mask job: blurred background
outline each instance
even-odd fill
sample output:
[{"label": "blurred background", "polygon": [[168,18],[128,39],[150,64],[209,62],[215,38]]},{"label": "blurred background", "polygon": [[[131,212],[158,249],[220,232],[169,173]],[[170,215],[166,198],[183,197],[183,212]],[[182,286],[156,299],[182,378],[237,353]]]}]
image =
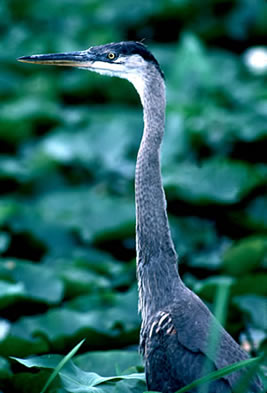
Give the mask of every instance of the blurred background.
[{"label": "blurred background", "polygon": [[134,167],[143,126],[141,105],[134,89],[127,81],[106,77],[80,70],[37,66],[16,62],[17,57],[31,54],[82,50],[94,45],[123,40],[142,40],[158,59],[165,74],[168,100],[166,130],[162,151],[162,168],[173,238],[179,255],[180,271],[184,280],[212,309],[218,288],[224,288],[227,300],[223,304],[224,323],[229,332],[253,355],[259,354],[266,345],[267,311],[266,298],[267,284],[267,199],[266,194],[267,152],[267,3],[263,0],[141,0],[41,0],[2,0],[0,4],[0,58],[1,62],[0,85],[0,325],[0,390],[16,392],[38,392],[47,377],[46,372],[33,373],[13,363],[9,356],[25,357],[31,355],[50,353],[66,354],[81,338],[87,338],[77,362],[81,367],[105,375],[116,374],[117,367],[122,371],[131,366],[143,369],[137,350],[140,319],[137,313],[137,293],[135,267]]}]

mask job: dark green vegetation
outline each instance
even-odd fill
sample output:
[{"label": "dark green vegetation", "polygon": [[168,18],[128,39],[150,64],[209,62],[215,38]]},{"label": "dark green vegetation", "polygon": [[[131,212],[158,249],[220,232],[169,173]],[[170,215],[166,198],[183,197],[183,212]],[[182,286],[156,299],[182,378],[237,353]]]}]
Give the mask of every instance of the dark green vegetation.
[{"label": "dark green vegetation", "polygon": [[[228,306],[221,309],[218,301],[218,314],[227,316],[226,326],[230,333],[255,355],[261,353],[266,345],[267,310],[266,306],[267,220],[266,180],[267,176],[267,75],[252,73],[244,64],[243,53],[250,46],[263,43],[267,33],[267,10],[265,1],[189,1],[133,1],[87,0],[63,1],[2,0],[0,4],[0,57],[1,63],[0,86],[0,226],[0,390],[14,392],[40,392],[49,375],[48,370],[29,369],[10,359],[10,355],[21,358],[33,355],[47,356],[32,363],[43,366],[49,353],[65,354],[82,339],[87,338],[74,362],[81,368],[105,376],[120,375],[130,368],[130,372],[142,371],[142,364],[137,353],[139,323],[135,271],[134,212],[133,181],[135,160],[142,129],[142,113],[137,94],[128,82],[104,77],[84,71],[16,63],[16,57],[30,54],[84,49],[89,46],[119,40],[148,38],[146,42],[159,60],[165,73],[168,95],[166,134],[162,154],[163,173],[173,237],[180,257],[180,270],[185,282],[212,307],[218,288],[229,287]],[[145,388],[143,381],[122,379],[115,384],[101,387],[101,391],[142,392]],[[56,367],[60,358],[50,358],[49,367]],[[50,391],[64,392],[55,381]]]}]

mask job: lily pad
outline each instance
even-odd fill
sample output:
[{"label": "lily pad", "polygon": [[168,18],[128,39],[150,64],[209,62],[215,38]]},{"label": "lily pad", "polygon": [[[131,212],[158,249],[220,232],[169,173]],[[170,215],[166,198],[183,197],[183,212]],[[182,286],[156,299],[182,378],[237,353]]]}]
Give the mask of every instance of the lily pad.
[{"label": "lily pad", "polygon": [[80,368],[86,371],[92,371],[103,376],[110,376],[118,374],[124,374],[124,371],[132,367],[143,367],[143,362],[140,355],[137,351],[123,350],[112,350],[108,351],[94,351],[83,354],[78,356],[74,359],[74,363]]},{"label": "lily pad", "polygon": [[4,260],[0,261],[0,278],[11,280],[19,285],[11,287],[12,286],[5,285],[6,294],[10,295],[10,291],[20,292],[20,295],[24,294],[24,297],[32,300],[44,302],[48,304],[55,304],[60,302],[63,297],[63,284],[61,280],[54,276],[53,272],[41,265],[35,264],[25,261],[20,261],[16,259],[12,259],[8,260]]},{"label": "lily pad", "polygon": [[84,240],[88,242],[119,238],[124,238],[134,234],[135,215],[134,204],[131,200],[113,196],[112,198],[104,192],[83,188],[72,191],[55,192],[42,198],[38,201],[37,208],[41,217],[45,222],[60,225],[79,232]]},{"label": "lily pad", "polygon": [[248,203],[248,205],[243,209],[236,212],[231,213],[231,216],[234,221],[250,229],[259,230],[267,230],[267,195],[260,195]]},{"label": "lily pad", "polygon": [[[101,376],[96,373],[92,372],[88,372],[78,368],[72,361],[68,361],[59,372],[60,377],[63,385],[65,389],[69,392],[79,392],[98,393],[107,392],[109,387],[104,385],[106,384],[115,383],[122,380],[140,380],[143,384],[143,388],[145,388],[145,377],[143,373],[137,373],[104,377]],[[35,367],[54,368],[57,357],[52,355],[50,359],[48,356],[39,357],[35,357],[30,359],[23,359],[15,358],[13,359],[22,364],[27,367]]]},{"label": "lily pad", "polygon": [[267,298],[263,296],[255,295],[243,295],[241,296],[237,296],[233,298],[233,303],[238,307],[240,311],[244,312],[248,315],[250,320],[254,326],[265,331],[267,330]]},{"label": "lily pad", "polygon": [[232,275],[237,276],[248,273],[254,270],[262,264],[267,257],[267,237],[259,236],[251,236],[243,239],[231,246],[224,254],[222,258],[222,266],[223,270]]},{"label": "lily pad", "polygon": [[[60,377],[64,387],[68,392],[85,392],[92,393],[96,392],[101,393],[106,390],[104,384],[109,383],[115,383],[122,380],[138,380],[144,383],[145,381],[145,377],[143,373],[138,373],[103,377],[93,372],[85,371],[79,368],[71,361],[67,362],[59,372]],[[13,359],[27,367],[55,368],[55,363],[59,358],[56,354],[51,356],[34,357],[29,359],[25,359],[13,358]],[[144,384],[143,388],[146,386]]]},{"label": "lily pad", "polygon": [[10,364],[7,359],[6,359],[1,356],[0,357],[0,381],[4,379],[10,378],[12,376],[12,372],[11,369]]},{"label": "lily pad", "polygon": [[[80,109],[73,110],[66,115],[69,116],[68,123],[62,128],[46,136],[35,149],[40,155],[40,153],[52,160],[62,164],[77,164],[88,169],[95,176],[110,173],[116,173],[128,179],[133,179],[135,158],[138,145],[143,127],[141,110],[130,110],[127,106],[122,112],[120,107],[108,108],[104,111],[102,107],[93,107],[91,111]],[[136,133],[139,128],[140,133]],[[112,145],[112,149],[108,148]]]},{"label": "lily pad", "polygon": [[104,277],[86,269],[75,267],[71,267],[67,265],[60,267],[64,269],[58,273],[62,279],[65,285],[66,289],[67,295],[73,297],[85,293],[95,292],[95,291],[110,287],[110,282]]},{"label": "lily pad", "polygon": [[177,198],[196,204],[206,205],[210,203],[217,204],[233,204],[239,202],[250,192],[256,187],[263,183],[264,179],[256,168],[243,162],[229,160],[211,159],[206,161],[200,166],[190,163],[183,163],[169,169],[169,171],[164,180],[165,187],[168,194],[171,198]]},{"label": "lily pad", "polygon": [[6,251],[7,250],[10,243],[11,237],[10,239],[10,235],[6,232],[0,232],[0,254]]},{"label": "lily pad", "polygon": [[[4,354],[16,356],[22,356],[29,353],[41,353],[47,351],[47,347],[41,346],[43,340],[50,348],[59,350],[65,347],[66,345],[71,346],[73,342],[86,336],[87,338],[86,344],[91,348],[95,348],[100,349],[111,343],[119,345],[130,345],[137,342],[140,323],[139,317],[137,313],[137,290],[135,287],[123,294],[99,294],[82,296],[67,303],[65,307],[52,309],[39,315],[29,316],[22,317],[11,325],[5,338],[0,343],[0,351]],[[34,349],[35,344],[39,349]]]},{"label": "lily pad", "polygon": [[19,299],[21,299],[25,297],[27,297],[24,285],[21,283],[11,283],[4,281],[0,280],[0,308],[6,307],[11,303],[15,302]]}]

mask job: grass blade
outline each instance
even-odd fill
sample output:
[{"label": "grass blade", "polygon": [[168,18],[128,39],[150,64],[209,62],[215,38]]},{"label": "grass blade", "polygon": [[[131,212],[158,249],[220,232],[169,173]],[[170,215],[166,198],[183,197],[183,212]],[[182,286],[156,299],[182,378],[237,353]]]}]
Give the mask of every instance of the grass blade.
[{"label": "grass blade", "polygon": [[198,379],[184,387],[175,392],[178,393],[182,393],[187,392],[187,391],[203,384],[209,382],[216,380],[225,376],[244,367],[249,367],[247,366],[255,365],[262,358],[260,357],[256,357],[258,358],[253,358],[244,360],[225,367],[215,371],[205,376]]},{"label": "grass blade", "polygon": [[[214,305],[214,314],[218,321],[223,325],[225,321],[226,317],[227,304],[229,295],[229,291],[232,281],[227,279],[219,283],[217,286]],[[211,321],[210,327],[208,349],[211,358],[216,357],[216,353],[219,345],[220,335],[219,331],[216,327],[215,321]],[[208,375],[212,372],[213,368],[208,355],[205,360],[203,366],[203,370],[202,375]],[[199,390],[199,393],[206,393],[206,387],[202,385]]]},{"label": "grass blade", "polygon": [[59,372],[70,359],[74,356],[81,346],[85,340],[84,338],[83,340],[78,343],[66,356],[62,359],[52,373],[48,379],[41,392],[39,393],[45,393],[45,392],[49,386],[58,374]]}]

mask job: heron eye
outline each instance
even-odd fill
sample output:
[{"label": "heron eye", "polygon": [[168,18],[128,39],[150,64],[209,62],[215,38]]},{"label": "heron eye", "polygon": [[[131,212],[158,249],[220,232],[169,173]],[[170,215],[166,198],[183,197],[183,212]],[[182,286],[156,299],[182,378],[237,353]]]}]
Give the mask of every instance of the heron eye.
[{"label": "heron eye", "polygon": [[109,52],[107,55],[108,59],[113,60],[114,60],[116,56],[114,52]]}]

